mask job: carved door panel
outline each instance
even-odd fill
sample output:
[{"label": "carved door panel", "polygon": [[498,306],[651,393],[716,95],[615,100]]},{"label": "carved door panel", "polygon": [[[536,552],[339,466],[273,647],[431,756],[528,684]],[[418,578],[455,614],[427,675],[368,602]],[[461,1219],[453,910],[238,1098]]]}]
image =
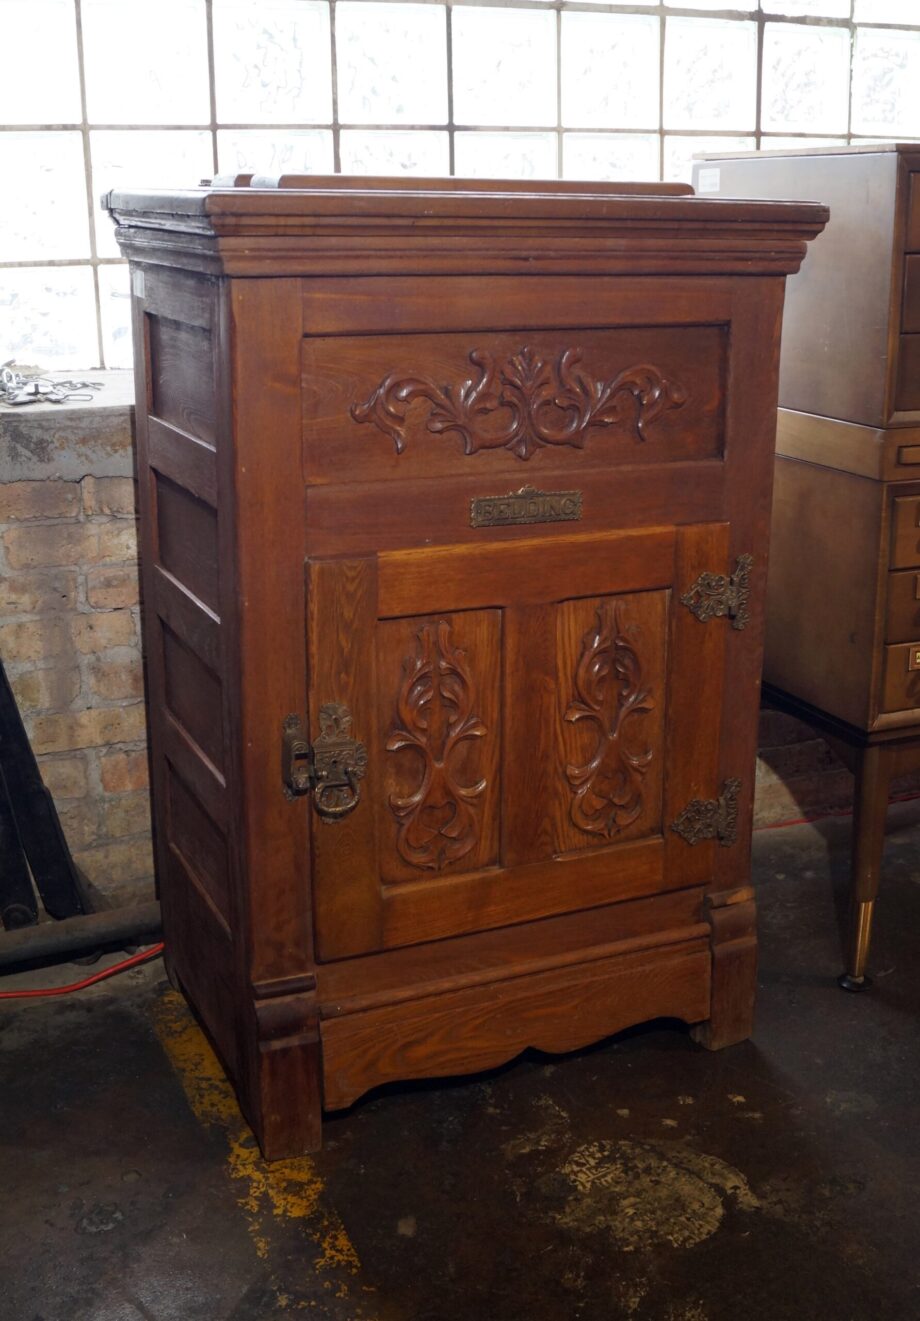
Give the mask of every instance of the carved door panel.
[{"label": "carved door panel", "polygon": [[312,877],[319,957],[335,958],[526,921],[699,883],[711,864],[711,844],[692,848],[668,827],[693,797],[716,797],[723,626],[707,628],[678,599],[700,572],[724,567],[726,527],[711,525],[392,552],[355,560],[317,559],[307,563],[310,728],[315,739],[323,707],[335,701],[349,710],[352,736],[367,746],[367,761],[358,804],[348,815],[328,820],[312,812]]}]

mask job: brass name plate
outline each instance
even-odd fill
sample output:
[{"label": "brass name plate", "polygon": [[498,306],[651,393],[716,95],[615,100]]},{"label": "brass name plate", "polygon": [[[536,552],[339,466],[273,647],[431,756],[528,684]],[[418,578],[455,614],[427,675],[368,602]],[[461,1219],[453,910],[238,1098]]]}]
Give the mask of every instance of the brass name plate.
[{"label": "brass name plate", "polygon": [[570,521],[579,521],[582,516],[582,492],[577,490],[546,492],[523,486],[520,490],[505,495],[476,497],[471,500],[470,525],[475,528]]}]

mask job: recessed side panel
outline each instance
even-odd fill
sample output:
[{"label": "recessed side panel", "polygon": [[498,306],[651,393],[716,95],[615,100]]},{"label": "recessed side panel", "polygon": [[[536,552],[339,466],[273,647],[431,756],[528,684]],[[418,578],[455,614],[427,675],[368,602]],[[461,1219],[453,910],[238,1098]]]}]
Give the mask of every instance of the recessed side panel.
[{"label": "recessed side panel", "polygon": [[150,358],[150,396],[151,414],[201,440],[214,445],[217,437],[215,395],[211,362],[213,344],[211,330],[169,317],[150,314],[148,318],[148,334]]}]

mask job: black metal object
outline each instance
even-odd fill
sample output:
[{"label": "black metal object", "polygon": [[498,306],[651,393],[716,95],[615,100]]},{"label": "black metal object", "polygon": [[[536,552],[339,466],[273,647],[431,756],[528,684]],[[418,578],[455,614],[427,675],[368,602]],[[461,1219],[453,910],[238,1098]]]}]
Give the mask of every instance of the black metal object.
[{"label": "black metal object", "polygon": [[72,917],[58,922],[48,922],[0,934],[0,969],[39,959],[53,958],[62,959],[78,954],[133,942],[145,943],[161,935],[160,905],[156,900],[138,905]]},{"label": "black metal object", "polygon": [[5,929],[12,930],[36,923],[38,918],[37,901],[6,789],[5,779],[0,769],[0,920]]},{"label": "black metal object", "polygon": [[[6,805],[0,809],[0,835],[7,847],[0,846],[0,911],[5,911],[9,903],[18,906],[22,884],[22,854],[26,860],[46,911],[57,920],[85,913],[91,906],[87,901],[51,795],[44,784],[3,665],[0,659],[0,794]],[[19,846],[18,861],[12,845],[17,836]]]}]

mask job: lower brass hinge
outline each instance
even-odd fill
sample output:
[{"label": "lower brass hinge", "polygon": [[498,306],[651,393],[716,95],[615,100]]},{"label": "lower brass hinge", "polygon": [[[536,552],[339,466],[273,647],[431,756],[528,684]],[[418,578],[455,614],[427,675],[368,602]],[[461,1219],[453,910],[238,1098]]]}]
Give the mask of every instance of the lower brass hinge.
[{"label": "lower brass hinge", "polygon": [[352,717],[348,708],[339,703],[327,703],[320,708],[318,715],[320,732],[313,745],[308,741],[300,717],[295,714],[287,716],[283,724],[282,745],[282,778],[285,795],[290,799],[312,793],[314,805],[319,815],[327,821],[335,821],[347,815],[357,806],[360,796],[359,780],[365,776],[367,765],[367,747],[350,736]]},{"label": "lower brass hinge", "polygon": [[702,573],[680,599],[700,621],[705,622],[713,618],[728,617],[734,629],[743,630],[749,620],[747,605],[749,593],[749,579],[753,561],[751,553],[737,557],[735,572],[731,576],[708,572]]},{"label": "lower brass hinge", "polygon": [[693,799],[683,810],[672,823],[671,829],[691,845],[707,839],[717,839],[722,847],[732,846],[737,839],[738,796],[741,788],[741,779],[731,778],[724,782],[721,795],[716,799],[711,800]]}]

